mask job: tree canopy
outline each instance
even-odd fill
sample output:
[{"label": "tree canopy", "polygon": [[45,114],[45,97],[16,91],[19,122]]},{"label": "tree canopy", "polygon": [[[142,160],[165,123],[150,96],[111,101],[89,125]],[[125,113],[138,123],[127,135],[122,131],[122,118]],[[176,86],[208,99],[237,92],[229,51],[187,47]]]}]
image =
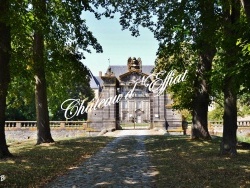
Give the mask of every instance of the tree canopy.
[{"label": "tree canopy", "polygon": [[[1,8],[9,11],[2,11],[0,20],[5,28],[7,25],[8,33],[1,29],[1,36],[10,36],[8,41],[11,46],[11,52],[6,60],[0,62],[6,67],[11,69],[4,70],[6,74],[1,74],[4,78],[4,87],[0,89],[6,93],[1,98],[1,114],[0,118],[2,139],[1,144],[1,156],[9,153],[6,150],[7,146],[4,134],[5,108],[7,104],[7,114],[9,118],[18,110],[20,119],[36,118],[37,122],[38,134],[37,144],[54,141],[50,135],[49,120],[49,110],[56,118],[62,98],[71,95],[74,97],[92,97],[93,94],[89,86],[89,81],[90,77],[89,70],[83,65],[84,53],[90,52],[90,46],[98,52],[102,52],[102,48],[92,33],[88,28],[84,19],[81,15],[82,11],[90,11],[100,18],[100,14],[92,9],[88,1],[39,1],[35,0],[19,1],[13,0],[8,3],[4,2]],[[11,79],[9,90],[7,96],[8,82]],[[36,106],[36,116],[34,112]],[[0,48],[3,49],[3,44]]]},{"label": "tree canopy", "polygon": [[[120,22],[124,29],[129,29],[134,36],[138,36],[140,27],[148,27],[154,34],[155,38],[159,41],[158,58],[156,65],[156,70],[165,70],[174,69],[181,71],[188,69],[189,73],[188,83],[184,83],[171,87],[176,107],[180,109],[185,108],[189,109],[192,113],[193,119],[193,125],[192,132],[195,138],[209,138],[207,127],[207,116],[208,106],[211,100],[223,93],[224,119],[223,146],[222,153],[228,152],[233,155],[235,154],[237,122],[237,94],[244,93],[249,91],[249,79],[247,75],[249,71],[249,5],[248,1],[242,0],[232,1],[234,0],[226,1],[195,0],[191,1],[186,0],[178,1],[142,1],[138,2],[118,0],[120,1],[112,1],[107,7],[111,4],[114,8],[114,11],[118,11],[121,15]],[[113,11],[105,11],[109,14]],[[224,148],[229,148],[226,152]],[[190,94],[186,93],[190,90]]]}]

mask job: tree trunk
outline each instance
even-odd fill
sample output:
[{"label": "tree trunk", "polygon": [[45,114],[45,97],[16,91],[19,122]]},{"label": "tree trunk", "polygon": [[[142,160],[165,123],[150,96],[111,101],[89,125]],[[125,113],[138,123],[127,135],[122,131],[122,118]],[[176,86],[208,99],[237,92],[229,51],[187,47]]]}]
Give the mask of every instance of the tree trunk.
[{"label": "tree trunk", "polygon": [[223,137],[221,145],[221,154],[225,154],[236,155],[237,153],[236,147],[237,141],[236,133],[237,131],[237,97],[236,90],[234,82],[233,84],[235,78],[233,76],[231,77],[227,77],[225,82],[224,95],[224,107],[223,126]]},{"label": "tree trunk", "polygon": [[193,139],[211,139],[211,137],[208,131],[208,122],[207,117],[208,113],[209,97],[208,91],[209,89],[207,83],[207,79],[209,78],[204,78],[203,75],[206,71],[209,71],[209,66],[208,69],[202,68],[200,67],[203,67],[204,61],[200,63],[198,70],[199,74],[196,79],[194,87],[196,88],[195,95],[193,102],[192,120],[191,137]]},{"label": "tree trunk", "polygon": [[200,19],[202,24],[201,33],[196,39],[197,45],[199,47],[199,51],[200,61],[197,68],[196,75],[196,79],[194,85],[195,91],[193,101],[192,122],[193,124],[191,130],[191,139],[212,139],[208,131],[208,118],[207,120],[208,112],[209,98],[210,88],[209,83],[210,77],[210,73],[212,66],[212,62],[216,52],[215,44],[214,39],[214,33],[216,29],[216,24],[213,24],[214,20],[214,8],[213,1],[209,0],[199,0],[199,8],[201,15]]},{"label": "tree trunk", "polygon": [[236,155],[237,153],[236,147],[237,141],[236,135],[237,133],[237,93],[239,89],[239,84],[237,84],[237,78],[230,72],[237,64],[237,60],[238,49],[236,45],[237,39],[238,39],[237,34],[237,25],[239,21],[240,17],[240,4],[239,0],[234,0],[228,1],[224,0],[224,11],[225,27],[224,25],[225,42],[224,47],[225,45],[225,67],[228,71],[226,75],[225,74],[223,93],[224,91],[224,105],[223,128],[223,136],[221,146],[220,148],[221,154],[225,154]]},{"label": "tree trunk", "polygon": [[9,67],[11,52],[11,41],[10,28],[4,20],[4,16],[6,20],[8,14],[9,6],[8,0],[3,0],[5,1],[1,1],[0,8],[0,68],[0,120],[0,158],[9,157],[13,155],[9,152],[8,147],[6,142],[5,131],[5,119],[6,103],[6,99],[8,88],[8,87],[10,80],[10,71]]},{"label": "tree trunk", "polygon": [[47,99],[46,86],[45,70],[44,53],[44,33],[43,35],[44,29],[44,19],[45,19],[44,15],[46,15],[46,0],[38,1],[40,0],[35,0],[33,1],[33,5],[35,12],[35,16],[39,22],[37,27],[34,32],[33,55],[34,66],[35,84],[35,95],[36,107],[37,129],[37,144],[54,142],[51,135],[50,131],[49,116]]}]

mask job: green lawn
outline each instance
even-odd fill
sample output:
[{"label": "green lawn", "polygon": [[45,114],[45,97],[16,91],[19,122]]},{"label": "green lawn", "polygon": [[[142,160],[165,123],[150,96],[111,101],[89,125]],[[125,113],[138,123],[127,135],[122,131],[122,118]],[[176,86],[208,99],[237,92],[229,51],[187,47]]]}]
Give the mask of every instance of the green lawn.
[{"label": "green lawn", "polygon": [[69,169],[79,164],[92,155],[101,148],[105,146],[109,142],[114,138],[102,137],[90,137],[86,138],[79,138],[75,139],[61,140],[51,144],[43,144],[35,147],[35,140],[31,141],[27,141],[20,143],[15,142],[11,143],[9,148],[11,152],[16,158],[0,160],[0,175],[8,176],[5,181],[0,182],[0,187],[38,187],[44,184],[53,178],[64,173]]},{"label": "green lawn", "polygon": [[241,142],[243,142],[250,143],[250,135],[248,136],[237,136],[237,140]]},{"label": "green lawn", "polygon": [[250,150],[246,148],[238,148],[238,156],[231,158],[227,156],[219,156],[219,148],[220,138],[217,138],[210,142],[194,141],[185,136],[153,136],[146,139],[146,146],[150,153],[152,163],[158,169],[159,173],[157,176],[157,187],[167,187],[200,188],[206,187],[217,188],[225,187],[228,188],[241,188],[250,187]]}]

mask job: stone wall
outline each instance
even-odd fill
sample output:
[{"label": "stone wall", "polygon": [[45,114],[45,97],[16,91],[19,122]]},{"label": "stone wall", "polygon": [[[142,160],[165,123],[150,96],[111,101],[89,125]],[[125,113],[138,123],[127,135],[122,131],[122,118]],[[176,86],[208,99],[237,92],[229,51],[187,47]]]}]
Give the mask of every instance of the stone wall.
[{"label": "stone wall", "polygon": [[[54,139],[63,138],[71,138],[85,136],[89,136],[93,134],[91,134],[91,130],[89,127],[88,122],[84,121],[50,121],[50,127],[52,136]],[[10,140],[14,140],[21,141],[31,139],[36,139],[37,137],[37,132],[36,121],[6,121],[5,124],[5,134],[7,139]]]},{"label": "stone wall", "polygon": [[[5,132],[7,141],[8,140],[14,140],[21,141],[31,139],[36,139],[37,137],[37,132],[36,128],[32,128],[28,129],[24,129],[10,130],[6,130]],[[51,131],[52,137],[53,139],[64,138],[72,138],[84,136],[89,136],[90,134],[90,133],[83,129],[52,129]]]}]

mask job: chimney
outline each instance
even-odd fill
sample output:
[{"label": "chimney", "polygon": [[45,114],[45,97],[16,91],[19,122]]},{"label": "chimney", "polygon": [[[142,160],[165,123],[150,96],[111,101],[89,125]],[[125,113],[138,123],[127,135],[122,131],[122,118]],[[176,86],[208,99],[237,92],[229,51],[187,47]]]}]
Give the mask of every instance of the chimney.
[{"label": "chimney", "polygon": [[99,77],[103,76],[102,75],[102,71],[99,71]]}]

